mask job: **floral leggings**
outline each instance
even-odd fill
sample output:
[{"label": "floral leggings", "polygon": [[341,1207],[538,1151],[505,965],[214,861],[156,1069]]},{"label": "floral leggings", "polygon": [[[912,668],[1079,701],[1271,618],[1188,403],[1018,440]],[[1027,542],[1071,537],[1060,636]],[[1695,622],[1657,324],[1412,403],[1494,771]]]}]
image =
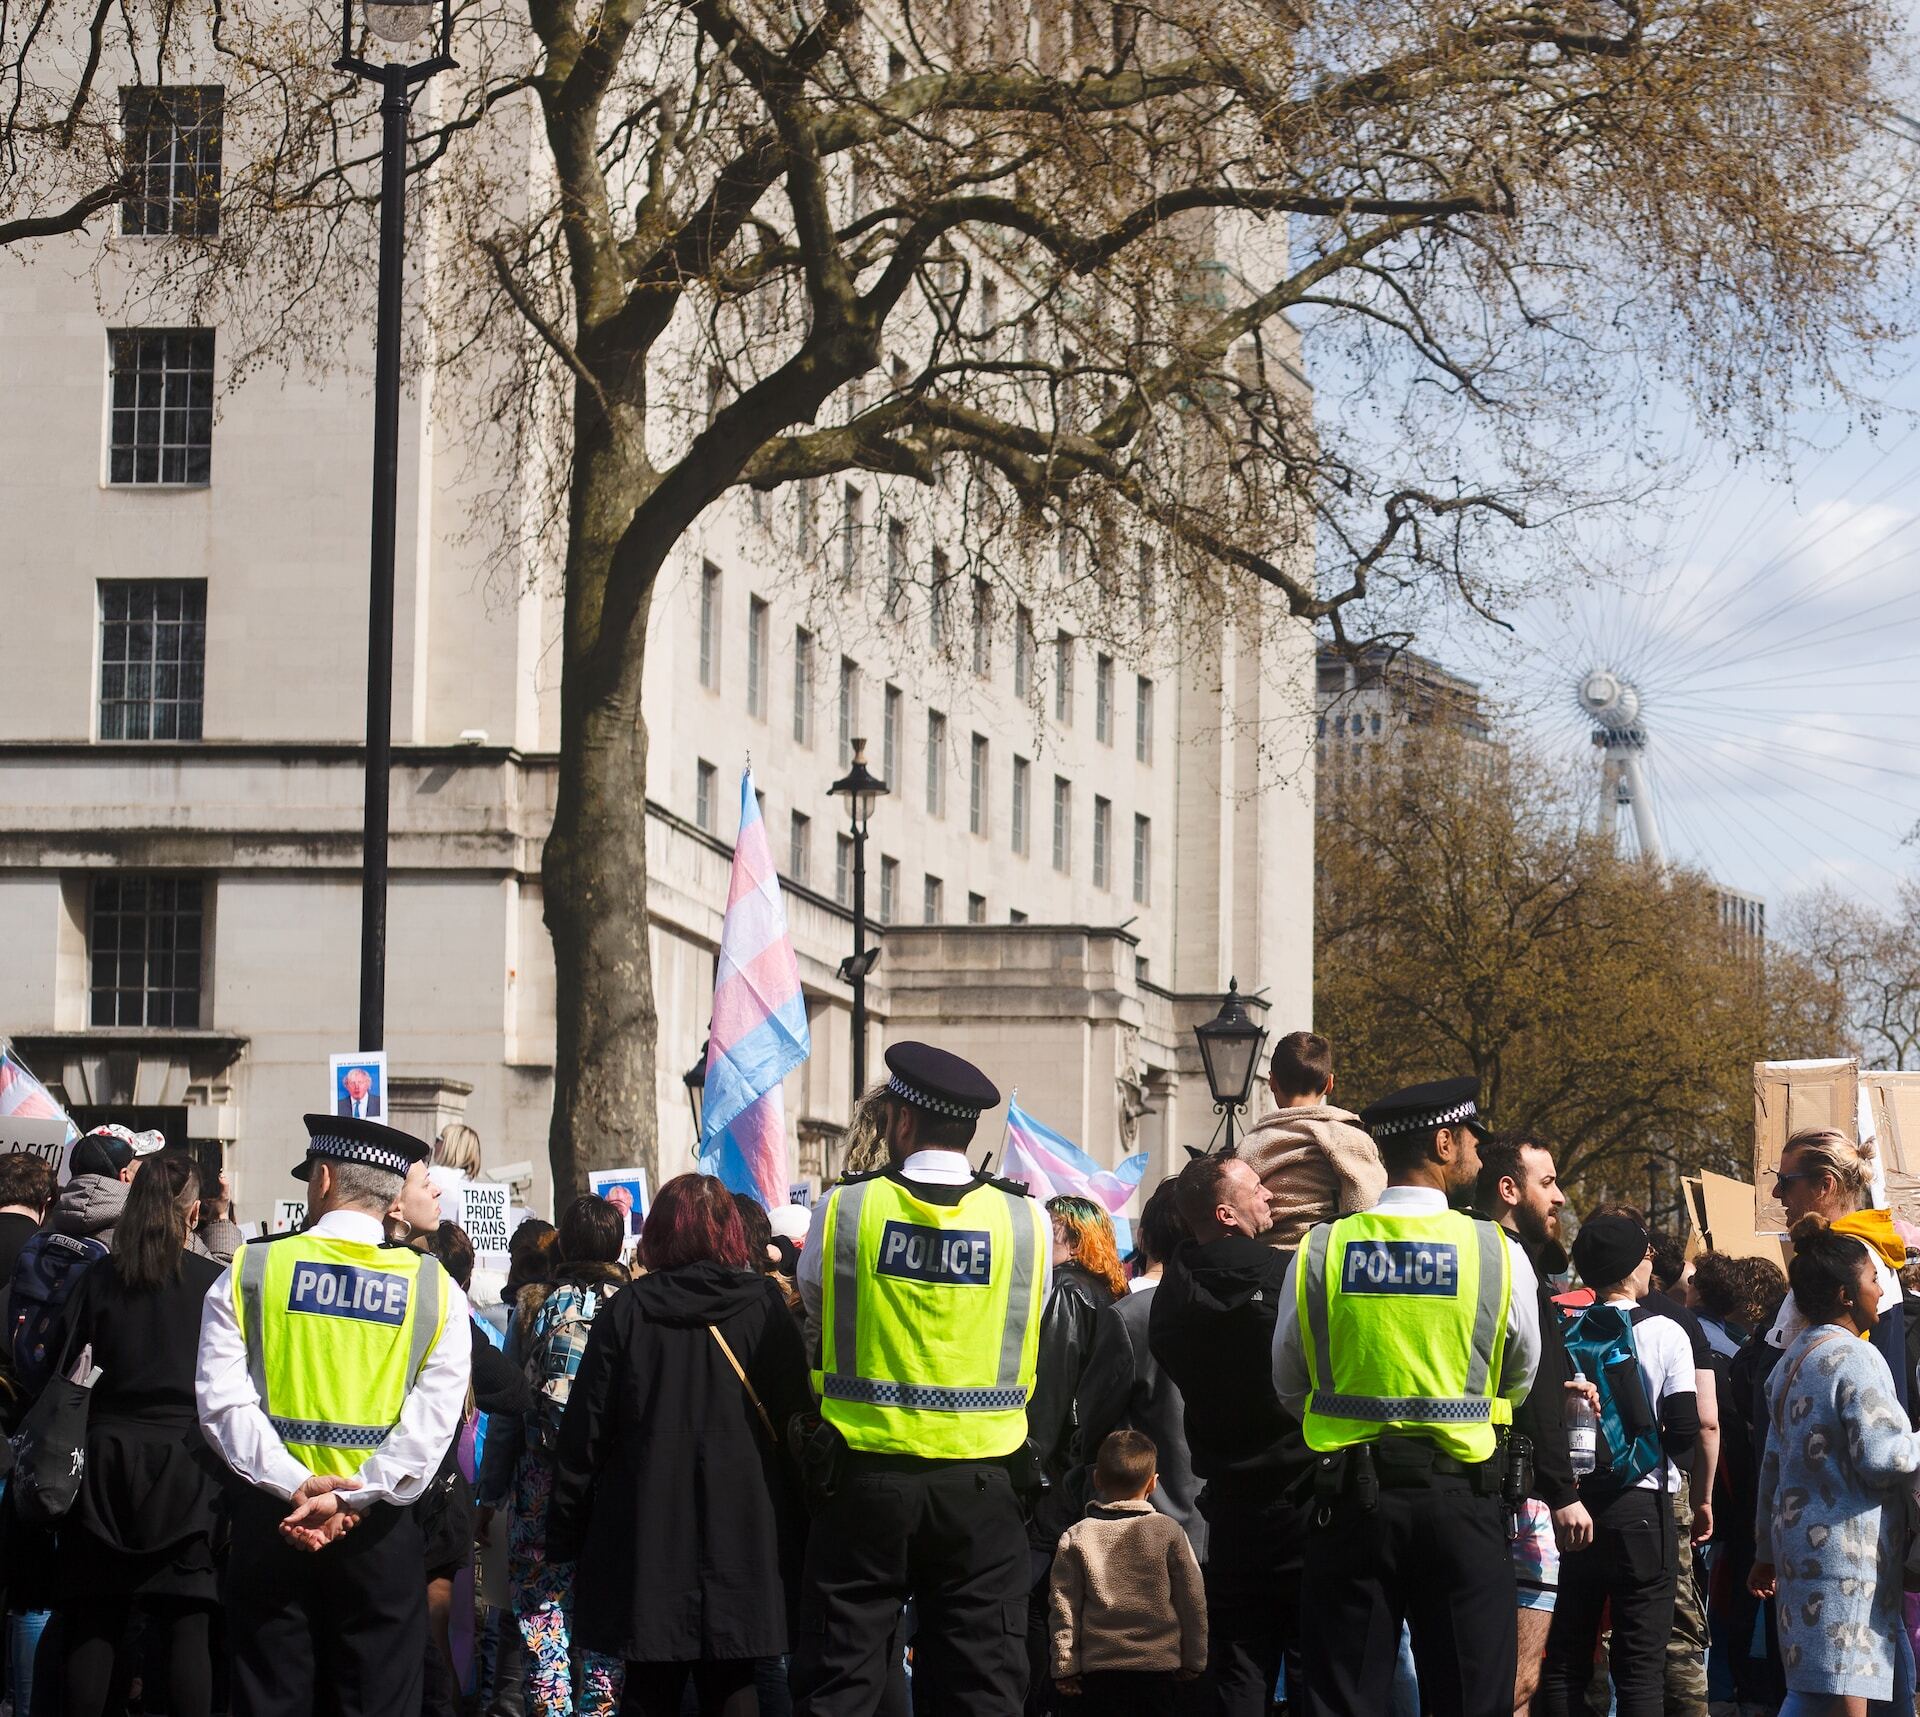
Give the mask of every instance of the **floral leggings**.
[{"label": "floral leggings", "polygon": [[508,1538],[508,1578],[513,1611],[527,1648],[526,1695],[528,1717],[614,1717],[621,1703],[625,1667],[622,1659],[590,1651],[574,1652],[571,1643],[575,1563],[550,1563],[545,1556],[546,1515],[553,1485],[552,1464],[544,1454],[528,1449],[516,1468]]}]

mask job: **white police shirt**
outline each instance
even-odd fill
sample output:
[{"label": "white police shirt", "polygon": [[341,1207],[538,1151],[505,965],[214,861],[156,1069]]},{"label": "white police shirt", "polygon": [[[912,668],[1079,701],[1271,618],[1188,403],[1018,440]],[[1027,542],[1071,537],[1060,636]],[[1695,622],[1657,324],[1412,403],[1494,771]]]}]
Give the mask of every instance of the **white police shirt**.
[{"label": "white police shirt", "polygon": [[[403,1505],[416,1501],[436,1473],[457,1432],[466,1401],[471,1365],[468,1300],[450,1278],[445,1282],[446,1314],[441,1338],[433,1347],[391,1433],[360,1469],[357,1484],[340,1492],[343,1504],[357,1512],[381,1500]],[[231,1265],[209,1291],[203,1304],[196,1382],[199,1417],[205,1434],[235,1473],[257,1487],[287,1500],[312,1474],[287,1449],[272,1426],[248,1371],[245,1344],[234,1310],[234,1277]],[[382,1221],[364,1212],[336,1209],[317,1218],[306,1232],[376,1246],[385,1239]]]}]

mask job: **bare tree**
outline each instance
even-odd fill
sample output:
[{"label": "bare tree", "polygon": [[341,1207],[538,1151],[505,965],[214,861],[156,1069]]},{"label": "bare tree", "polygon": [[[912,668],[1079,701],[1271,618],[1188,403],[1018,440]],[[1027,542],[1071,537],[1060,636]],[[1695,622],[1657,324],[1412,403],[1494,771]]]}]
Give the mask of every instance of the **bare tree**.
[{"label": "bare tree", "polygon": [[1900,884],[1893,912],[1885,912],[1866,901],[1846,896],[1830,885],[1792,901],[1785,917],[1786,936],[1844,997],[1850,1028],[1870,1066],[1895,1070],[1920,1069],[1920,883],[1910,879]]},{"label": "bare tree", "polygon": [[[559,972],[553,1167],[564,1186],[595,1164],[651,1159],[655,1132],[644,825],[646,622],[663,566],[702,513],[742,489],[810,508],[816,480],[857,471],[943,497],[955,550],[973,572],[1131,638],[1211,637],[1273,609],[1344,639],[1397,627],[1436,590],[1492,613],[1512,594],[1497,544],[1639,482],[1632,424],[1648,390],[1671,385],[1735,433],[1764,437],[1795,388],[1846,385],[1853,360],[1890,334],[1882,271],[1897,271],[1911,227],[1880,97],[1899,72],[1890,6],[1791,0],[1765,10],[1672,0],[1300,7],[1287,0],[1174,0],[1029,9],[1017,0],[819,0],[470,0],[456,18],[461,77],[439,83],[417,126],[418,193],[444,254],[428,313],[439,363],[473,362],[525,469],[551,469],[564,584],[562,763],[543,892]],[[231,0],[213,23],[234,135],[254,177],[223,213],[220,287],[276,309],[239,324],[312,345],[339,331],[313,286],[370,247],[336,242],[369,193],[369,104],[327,65],[332,18],[263,0]],[[1153,604],[1111,600],[1123,543],[1156,556]]]}]

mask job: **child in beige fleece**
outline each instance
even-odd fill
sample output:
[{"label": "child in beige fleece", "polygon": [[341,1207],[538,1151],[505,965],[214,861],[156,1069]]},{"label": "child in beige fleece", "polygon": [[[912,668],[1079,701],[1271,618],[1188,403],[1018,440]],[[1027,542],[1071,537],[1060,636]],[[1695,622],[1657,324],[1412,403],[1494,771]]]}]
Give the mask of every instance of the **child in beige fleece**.
[{"label": "child in beige fleece", "polygon": [[1236,1153],[1253,1168],[1270,1195],[1272,1226],[1262,1237],[1267,1243],[1292,1250],[1313,1225],[1374,1208],[1388,1180],[1377,1146],[1353,1114],[1329,1103],[1333,1087],[1332,1047],[1326,1037],[1304,1031],[1287,1034],[1277,1042],[1270,1061],[1269,1085],[1278,1109],[1260,1119],[1241,1139]]},{"label": "child in beige fleece", "polygon": [[1149,1499],[1157,1484],[1157,1450],[1151,1439],[1132,1429],[1108,1434],[1098,1450],[1094,1475],[1095,1498],[1084,1517],[1063,1534],[1053,1566],[1050,1591],[1054,1679],[1061,1693],[1076,1700],[1081,1717],[1174,1717],[1179,1705],[1178,1684],[1198,1677],[1207,1658],[1207,1618],[1201,1572],[1184,1532],[1174,1521],[1154,1511]]}]

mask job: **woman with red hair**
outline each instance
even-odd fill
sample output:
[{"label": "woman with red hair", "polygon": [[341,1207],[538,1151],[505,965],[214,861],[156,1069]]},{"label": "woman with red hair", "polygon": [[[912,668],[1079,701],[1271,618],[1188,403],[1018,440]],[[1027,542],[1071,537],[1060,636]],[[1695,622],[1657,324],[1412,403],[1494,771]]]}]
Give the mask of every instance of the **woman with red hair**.
[{"label": "woman with red hair", "polygon": [[757,1712],[756,1661],[788,1652],[788,1591],[805,1530],[783,1444],[787,1419],[810,1405],[804,1343],[774,1283],[754,1269],[744,1228],[729,1189],[713,1177],[683,1173],[662,1185],[647,1215],[638,1247],[644,1274],[595,1320],[560,1432],[546,1544],[550,1557],[579,1557],[574,1637],[587,1650],[626,1659],[625,1709],[646,1717],[677,1717],[690,1681],[703,1717],[752,1717]]}]

